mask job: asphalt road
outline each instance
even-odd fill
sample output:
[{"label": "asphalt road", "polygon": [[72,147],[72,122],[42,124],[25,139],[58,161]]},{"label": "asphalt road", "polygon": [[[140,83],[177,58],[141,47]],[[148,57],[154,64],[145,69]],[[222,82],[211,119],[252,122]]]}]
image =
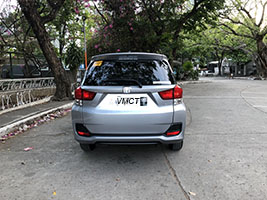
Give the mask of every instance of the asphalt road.
[{"label": "asphalt road", "polygon": [[[162,146],[98,146],[93,152],[84,153],[73,139],[70,115],[40,126],[8,140],[4,144],[0,144],[0,200],[37,200],[58,199],[62,200],[75,199],[169,199],[229,200],[263,200],[267,199],[267,81],[235,80],[214,80],[210,83],[184,85],[184,100],[188,109],[187,129],[183,149],[179,152],[173,152]],[[28,152],[22,150],[26,147],[34,147]]]}]

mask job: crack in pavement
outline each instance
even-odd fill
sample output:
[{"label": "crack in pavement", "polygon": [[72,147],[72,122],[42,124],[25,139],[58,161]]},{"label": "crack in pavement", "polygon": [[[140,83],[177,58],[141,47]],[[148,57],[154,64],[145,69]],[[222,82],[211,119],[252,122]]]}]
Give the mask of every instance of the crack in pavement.
[{"label": "crack in pavement", "polygon": [[247,89],[253,87],[251,86],[252,87],[248,86],[247,87],[241,90],[240,92],[240,96],[245,102],[245,103],[254,109],[259,111],[265,114],[267,114],[267,112],[266,112],[262,110],[258,107],[256,107],[248,101],[247,101],[246,97],[245,97],[241,94],[244,93],[245,89],[246,91]]},{"label": "crack in pavement", "polygon": [[184,195],[187,200],[191,200],[189,195],[184,188],[178,176],[177,175],[176,171],[172,166],[164,150],[163,151],[163,146],[162,148],[162,152],[164,156],[166,163],[168,167],[171,172],[172,176],[176,179],[175,180],[177,183],[179,187],[182,191]]},{"label": "crack in pavement", "polygon": [[190,108],[186,106],[186,110],[188,111],[189,115],[188,124],[185,125],[188,127],[191,125],[192,121],[192,116]]}]

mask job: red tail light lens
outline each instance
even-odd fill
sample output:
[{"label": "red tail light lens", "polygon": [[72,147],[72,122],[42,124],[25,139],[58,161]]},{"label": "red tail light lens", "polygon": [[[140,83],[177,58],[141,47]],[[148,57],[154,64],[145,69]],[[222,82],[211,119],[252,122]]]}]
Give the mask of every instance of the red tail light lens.
[{"label": "red tail light lens", "polygon": [[165,134],[167,135],[165,136],[176,136],[180,134],[182,130],[182,125],[181,123],[178,123],[171,125],[168,130],[167,130]]},{"label": "red tail light lens", "polygon": [[87,128],[82,124],[76,124],[76,130],[78,134],[78,135],[83,136],[91,136],[91,135]]},{"label": "red tail light lens", "polygon": [[166,135],[168,136],[172,136],[177,135],[181,132],[179,131],[175,131],[171,132],[167,132]]},{"label": "red tail light lens", "polygon": [[166,100],[173,99],[173,89],[170,89],[170,90],[159,92],[159,96],[160,95],[162,99]]},{"label": "red tail light lens", "polygon": [[78,87],[75,91],[75,99],[82,100],[93,100],[96,94],[95,92],[85,91],[87,90],[82,90],[80,86],[79,89]]},{"label": "red tail light lens", "polygon": [[160,92],[159,91],[159,95],[160,95],[162,99],[166,100],[175,99],[182,98],[183,94],[183,89],[181,88],[177,85],[172,89]]},{"label": "red tail light lens", "polygon": [[79,86],[75,91],[75,99],[82,100],[82,90]]},{"label": "red tail light lens", "polygon": [[96,94],[96,93],[88,91],[83,90],[83,100],[93,100]]},{"label": "red tail light lens", "polygon": [[81,136],[90,136],[90,133],[89,132],[77,131],[77,133]]},{"label": "red tail light lens", "polygon": [[174,89],[174,99],[182,98],[183,96],[183,89],[177,85],[176,85]]}]

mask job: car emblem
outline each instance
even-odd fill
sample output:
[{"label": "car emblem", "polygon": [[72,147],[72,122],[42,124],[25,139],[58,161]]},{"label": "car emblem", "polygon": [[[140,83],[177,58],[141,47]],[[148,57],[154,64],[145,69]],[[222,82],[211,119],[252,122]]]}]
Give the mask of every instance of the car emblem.
[{"label": "car emblem", "polygon": [[126,93],[127,94],[131,92],[131,88],[129,87],[124,87],[123,89],[123,93]]}]

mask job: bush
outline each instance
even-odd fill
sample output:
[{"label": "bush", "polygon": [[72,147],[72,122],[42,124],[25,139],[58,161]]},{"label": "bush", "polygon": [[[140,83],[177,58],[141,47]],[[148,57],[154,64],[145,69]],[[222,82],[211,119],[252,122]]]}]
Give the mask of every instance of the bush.
[{"label": "bush", "polygon": [[184,75],[183,80],[198,80],[198,72],[195,70],[193,70],[193,65],[191,61],[186,61],[183,65]]}]

